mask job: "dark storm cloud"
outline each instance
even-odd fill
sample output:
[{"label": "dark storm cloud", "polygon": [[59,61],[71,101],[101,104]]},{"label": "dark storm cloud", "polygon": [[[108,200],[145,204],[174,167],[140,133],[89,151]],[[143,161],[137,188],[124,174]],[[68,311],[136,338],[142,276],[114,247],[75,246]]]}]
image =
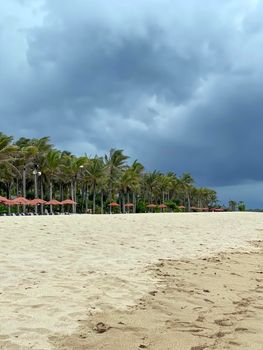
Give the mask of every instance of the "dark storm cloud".
[{"label": "dark storm cloud", "polygon": [[[122,2],[118,0],[89,2],[82,0],[67,2],[60,0],[18,1],[12,0],[6,5],[0,4],[1,15],[0,20],[0,103],[1,129],[16,136],[35,136],[50,135],[57,146],[65,148],[79,154],[84,152],[91,154],[104,152],[112,146],[124,148],[126,152],[145,163],[148,169],[174,170],[177,174],[189,170],[201,185],[218,186],[223,194],[225,185],[229,190],[238,185],[248,189],[254,181],[263,181],[263,166],[258,154],[263,145],[261,134],[262,126],[262,84],[263,4],[257,1],[190,1],[153,0]],[[248,198],[246,189],[243,194]]]}]

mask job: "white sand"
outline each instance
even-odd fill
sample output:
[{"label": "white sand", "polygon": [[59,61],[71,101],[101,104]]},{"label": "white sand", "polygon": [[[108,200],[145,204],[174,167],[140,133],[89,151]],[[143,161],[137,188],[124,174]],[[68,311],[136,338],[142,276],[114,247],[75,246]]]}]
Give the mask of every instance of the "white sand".
[{"label": "white sand", "polygon": [[1,240],[0,269],[0,349],[53,349],[48,338],[54,334],[69,334],[77,328],[79,319],[87,319],[90,313],[108,306],[123,309],[131,305],[140,297],[150,290],[157,281],[144,269],[150,263],[154,263],[159,259],[207,256],[219,251],[227,251],[232,249],[247,250],[248,241],[263,239],[263,213],[184,213],[182,214],[94,215],[55,216],[49,217],[0,217],[0,236]]}]

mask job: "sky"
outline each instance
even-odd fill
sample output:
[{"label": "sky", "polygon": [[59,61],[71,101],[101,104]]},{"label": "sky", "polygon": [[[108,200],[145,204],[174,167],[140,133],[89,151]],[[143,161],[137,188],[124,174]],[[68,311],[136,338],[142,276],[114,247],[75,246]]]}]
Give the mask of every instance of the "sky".
[{"label": "sky", "polygon": [[263,2],[255,0],[186,0],[134,0],[130,1],[114,0],[0,0],[0,131],[17,138],[50,136],[55,146],[78,155],[86,153],[90,155],[106,153],[110,148],[121,148],[133,159],[137,159],[145,165],[147,170],[173,171],[179,176],[184,172],[190,172],[195,179],[197,185],[215,188],[223,204],[231,199],[245,201],[250,208],[263,208],[263,164],[261,153],[263,146]]}]

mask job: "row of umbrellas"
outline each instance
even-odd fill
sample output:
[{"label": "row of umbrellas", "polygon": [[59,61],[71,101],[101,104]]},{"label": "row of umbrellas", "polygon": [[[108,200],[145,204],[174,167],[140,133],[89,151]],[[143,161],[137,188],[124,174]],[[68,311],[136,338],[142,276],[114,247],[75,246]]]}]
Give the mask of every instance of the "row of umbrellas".
[{"label": "row of umbrellas", "polygon": [[70,199],[67,199],[60,202],[61,201],[54,200],[46,201],[42,199],[38,198],[31,200],[29,200],[23,197],[18,197],[14,199],[8,199],[4,197],[0,196],[0,203],[2,203],[5,205],[11,206],[12,205],[31,205],[33,206],[41,204],[50,205],[65,205],[69,204],[69,205],[73,204],[77,204],[76,202]]},{"label": "row of umbrellas", "polygon": [[[203,208],[191,207],[190,209],[192,210],[208,212],[209,211],[211,211],[220,212],[225,210],[221,208],[215,208],[211,209],[207,208]],[[158,205],[154,204],[149,204],[145,207],[152,209],[159,207],[157,208],[163,209],[167,208],[167,205],[163,204]],[[120,203],[119,205],[117,202],[113,202],[108,205],[111,207],[120,207]],[[128,207],[132,207],[135,205],[132,203],[128,203],[123,206],[130,208]],[[177,207],[180,209],[185,209],[185,206],[181,205]]]},{"label": "row of umbrellas", "polygon": [[[162,209],[166,208],[168,207],[164,204],[157,205],[155,204],[149,204],[148,203],[147,208],[156,208],[158,207]],[[120,203],[119,205],[117,202],[113,202],[108,205],[111,207],[120,207]],[[134,207],[134,204],[132,203],[127,203],[123,206],[125,207],[129,207],[127,208]]]}]

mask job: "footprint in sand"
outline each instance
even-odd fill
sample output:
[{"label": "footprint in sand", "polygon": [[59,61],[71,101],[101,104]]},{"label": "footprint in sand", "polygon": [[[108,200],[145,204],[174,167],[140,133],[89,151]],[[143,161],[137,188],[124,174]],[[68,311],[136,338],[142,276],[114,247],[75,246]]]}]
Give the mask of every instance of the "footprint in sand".
[{"label": "footprint in sand", "polygon": [[233,322],[231,320],[227,319],[223,319],[219,320],[215,320],[214,322],[218,325],[226,327],[232,326],[233,324]]}]

